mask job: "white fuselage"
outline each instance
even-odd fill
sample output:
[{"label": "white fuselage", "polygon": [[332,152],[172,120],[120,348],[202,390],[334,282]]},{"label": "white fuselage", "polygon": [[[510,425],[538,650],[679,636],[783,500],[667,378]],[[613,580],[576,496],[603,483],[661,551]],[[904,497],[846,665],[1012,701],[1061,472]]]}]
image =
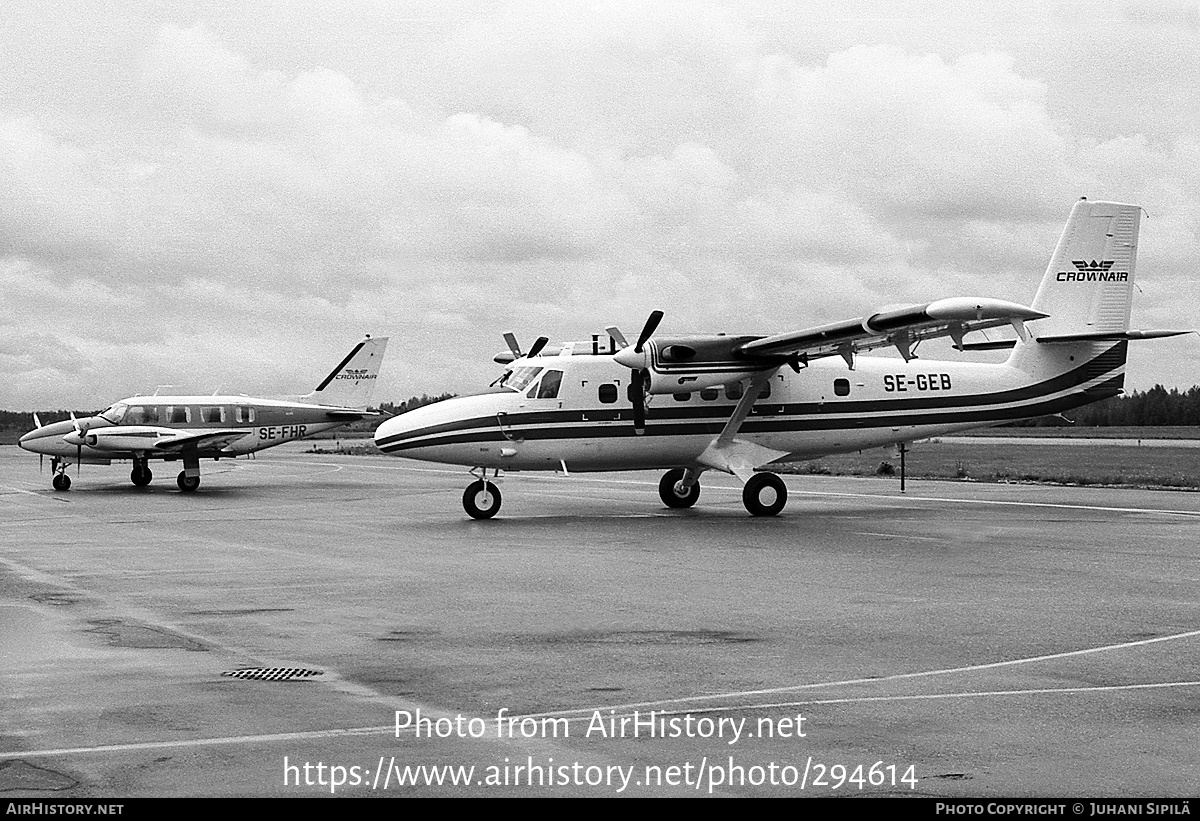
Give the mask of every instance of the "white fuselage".
[{"label": "white fuselage", "polygon": [[[686,393],[648,396],[644,433],[637,432],[627,388],[633,372],[607,355],[537,356],[512,363],[516,374],[522,367],[542,369],[518,390],[508,389],[447,400],[388,419],[376,430],[375,441],[383,452],[415,459],[493,469],[587,471],[666,468],[693,465],[722,431],[738,404],[741,383]],[[1010,365],[858,356],[853,370],[839,357],[818,360],[796,372],[785,366],[771,377],[769,395],[759,395],[736,438],[781,454],[778,459],[805,459],[911,441],[949,432],[1060,412],[1117,393],[1123,376],[1124,347],[1085,363],[1063,355],[1062,367],[1023,369]],[[563,374],[555,396],[539,387],[554,370]]]},{"label": "white fuselage", "polygon": [[329,418],[332,407],[278,400],[225,395],[221,396],[149,396],[124,399],[102,414],[73,421],[61,421],[42,426],[24,435],[18,443],[23,449],[68,460],[96,463],[136,459],[178,459],[179,453],[160,450],[158,445],[180,435],[222,431],[230,434],[212,445],[199,444],[199,456],[203,458],[223,458],[239,456],[312,435],[347,424],[352,418],[338,420]]}]

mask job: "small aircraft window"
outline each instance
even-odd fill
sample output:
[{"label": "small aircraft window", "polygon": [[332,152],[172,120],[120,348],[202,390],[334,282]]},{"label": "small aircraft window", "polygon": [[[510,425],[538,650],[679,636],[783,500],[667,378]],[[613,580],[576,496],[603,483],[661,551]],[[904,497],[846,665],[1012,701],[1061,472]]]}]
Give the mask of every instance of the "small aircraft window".
[{"label": "small aircraft window", "polygon": [[850,384],[848,379],[841,378],[834,380],[834,393],[838,396],[848,396],[850,392]]},{"label": "small aircraft window", "polygon": [[618,398],[618,390],[615,384],[601,384],[598,389],[598,397],[600,402],[607,404],[616,402]]},{"label": "small aircraft window", "polygon": [[706,401],[712,401],[717,399],[719,395],[719,390],[716,388],[705,388],[700,391],[701,398]]},{"label": "small aircraft window", "polygon": [[743,383],[739,381],[725,385],[725,394],[727,399],[734,400],[740,399],[744,393]]},{"label": "small aircraft window", "polygon": [[202,406],[200,410],[201,417],[201,421],[205,423],[224,423],[225,419],[225,411],[224,407],[204,407]]},{"label": "small aircraft window", "polygon": [[771,395],[771,382],[769,379],[765,384],[763,388],[758,397],[758,399],[768,399]]},{"label": "small aircraft window", "polygon": [[538,399],[552,399],[557,398],[563,374],[563,371],[553,370],[549,370],[542,379],[538,393]]},{"label": "small aircraft window", "polygon": [[685,402],[690,399],[691,393],[690,392],[686,393],[677,393],[673,394],[675,401],[680,402]]},{"label": "small aircraft window", "polygon": [[237,406],[235,409],[235,418],[238,423],[253,423],[255,414],[253,407],[245,406]]},{"label": "small aircraft window", "polygon": [[121,424],[125,415],[129,409],[126,404],[118,403],[103,411],[100,416],[115,424]]},{"label": "small aircraft window", "polygon": [[168,422],[173,423],[189,423],[191,414],[189,408],[185,406],[167,406],[166,411],[166,417]]}]

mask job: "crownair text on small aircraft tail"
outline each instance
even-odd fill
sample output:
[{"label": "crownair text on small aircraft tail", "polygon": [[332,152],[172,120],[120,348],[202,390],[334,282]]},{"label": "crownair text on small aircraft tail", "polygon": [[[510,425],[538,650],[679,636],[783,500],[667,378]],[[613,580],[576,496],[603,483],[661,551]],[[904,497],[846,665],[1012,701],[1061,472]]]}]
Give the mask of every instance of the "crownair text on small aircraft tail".
[{"label": "crownair text on small aircraft tail", "polygon": [[180,490],[195,491],[200,483],[199,459],[232,458],[326,431],[377,414],[367,410],[389,338],[367,336],[325,377],[313,392],[295,401],[234,395],[190,396],[136,396],[121,400],[96,416],[42,425],[35,415],[36,429],[20,438],[21,448],[52,457],[53,488],[66,491],[72,483],[65,469],[72,463],[110,464],[114,460],[132,460],[131,482],[140,487],[151,483],[150,460],[181,461],[183,468],[177,479]]},{"label": "crownair text on small aircraft tail", "polygon": [[[955,431],[1057,413],[1121,393],[1129,341],[1177,335],[1188,331],[1136,331],[1129,328],[1141,207],[1083,200],[1076,203],[1030,307],[992,298],[957,297],[909,307],[887,309],[845,321],[770,336],[654,336],[663,313],[654,311],[633,346],[613,327],[607,344],[571,343],[551,355],[543,337],[525,354],[508,334],[509,351],[496,358],[509,366],[491,392],[451,399],[385,420],[374,436],[379,449],[393,455],[470,467],[477,480],[464,492],[463,507],[475,519],[494,516],[502,502],[496,480],[503,471],[536,470],[588,471],[666,469],[658,490],[666,506],[685,509],[698,501],[701,473],[711,469],[734,474],[744,482],[743,503],[752,515],[777,515],[787,502],[784,482],[769,470],[772,464],[903,443]],[[959,350],[1012,348],[1003,364],[918,359],[914,353],[921,340],[948,336]],[[1010,328],[1016,338],[978,341],[978,331]],[[878,348],[895,348],[901,358],[860,355]]]}]

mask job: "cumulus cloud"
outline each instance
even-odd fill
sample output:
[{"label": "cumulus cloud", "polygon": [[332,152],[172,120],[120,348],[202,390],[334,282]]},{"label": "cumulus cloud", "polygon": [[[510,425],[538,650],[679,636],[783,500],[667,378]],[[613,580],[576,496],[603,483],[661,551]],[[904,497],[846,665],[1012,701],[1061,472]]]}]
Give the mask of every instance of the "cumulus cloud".
[{"label": "cumulus cloud", "polygon": [[[651,308],[665,309],[673,331],[776,332],[843,318],[889,303],[968,293],[1028,301],[1073,199],[1081,195],[1141,202],[1150,210],[1139,257],[1146,279],[1134,313],[1150,325],[1189,324],[1190,262],[1200,251],[1200,104],[1168,76],[1197,77],[1200,45],[1187,16],[1131,13],[1107,27],[1027,9],[1044,29],[1044,48],[1010,34],[1001,20],[949,8],[943,26],[929,26],[901,4],[891,25],[863,17],[839,23],[820,5],[747,3],[680,2],[456,5],[433,17],[403,5],[339,15],[313,6],[310,35],[268,9],[243,11],[234,25],[220,6],[198,5],[191,19],[127,15],[75,58],[50,48],[55,65],[15,76],[54,85],[21,87],[0,109],[0,258],[6,300],[0,312],[8,406],[26,407],[81,394],[91,405],[189,373],[198,390],[221,382],[287,392],[305,387],[314,361],[336,357],[364,331],[397,338],[381,384],[384,396],[471,389],[492,379],[491,357],[503,331],[583,338],[611,323],[636,329]],[[1098,44],[1158,37],[1137,63],[1110,61],[1093,77],[1068,46],[1076,29]],[[61,80],[100,65],[86,101]],[[1178,104],[1151,118],[1143,100],[1150,87]],[[36,62],[38,49],[15,42],[8,52]],[[1150,383],[1174,379],[1160,363],[1150,363]]]}]

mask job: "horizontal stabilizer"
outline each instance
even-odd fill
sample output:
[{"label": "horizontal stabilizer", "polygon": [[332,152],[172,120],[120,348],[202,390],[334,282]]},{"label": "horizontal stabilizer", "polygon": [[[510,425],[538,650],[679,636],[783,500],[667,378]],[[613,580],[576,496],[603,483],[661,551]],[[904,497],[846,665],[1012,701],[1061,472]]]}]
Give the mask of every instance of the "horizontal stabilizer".
[{"label": "horizontal stabilizer", "polygon": [[1098,332],[1037,337],[1037,341],[1042,344],[1111,341],[1130,341],[1165,338],[1193,333],[1198,331],[1176,330],[1130,330],[1121,332]]}]

